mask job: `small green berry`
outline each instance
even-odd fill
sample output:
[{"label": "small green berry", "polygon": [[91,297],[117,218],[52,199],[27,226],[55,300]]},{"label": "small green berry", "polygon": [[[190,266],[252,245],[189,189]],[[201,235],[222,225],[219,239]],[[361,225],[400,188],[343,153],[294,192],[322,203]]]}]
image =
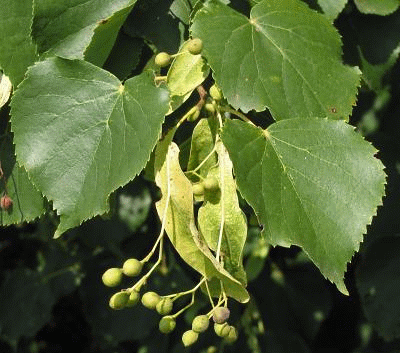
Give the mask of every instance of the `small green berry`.
[{"label": "small green berry", "polygon": [[226,337],[228,336],[231,329],[231,325],[230,327],[226,322],[222,324],[219,324],[215,323],[214,326],[214,330],[217,335],[217,336],[222,337]]},{"label": "small green berry", "polygon": [[225,337],[225,341],[228,343],[232,343],[236,341],[238,337],[238,334],[236,328],[232,326],[230,326],[230,330],[228,335]]},{"label": "small green berry", "polygon": [[194,38],[188,42],[187,48],[190,53],[194,55],[196,55],[200,54],[203,48],[203,44],[201,39],[199,38]]},{"label": "small green berry", "polygon": [[202,196],[204,193],[204,185],[201,181],[200,183],[193,184],[192,189],[194,195],[198,196]]},{"label": "small green berry", "polygon": [[175,329],[176,325],[176,323],[175,319],[171,316],[166,316],[162,317],[159,323],[159,329],[161,333],[167,334],[171,332]]},{"label": "small green berry", "polygon": [[193,344],[197,341],[198,337],[198,333],[193,331],[194,330],[189,330],[185,332],[184,332],[182,336],[182,341],[185,347],[187,347]]},{"label": "small green berry", "polygon": [[145,306],[147,308],[152,310],[155,309],[161,298],[157,293],[153,292],[147,292],[143,294],[141,301],[144,307]]},{"label": "small green berry", "polygon": [[222,100],[223,96],[221,89],[215,84],[210,87],[209,92],[212,98],[216,101]]},{"label": "small green berry", "polygon": [[224,307],[218,307],[214,309],[213,316],[213,321],[216,323],[221,324],[227,321],[230,315],[230,311],[228,308]]},{"label": "small green berry", "polygon": [[207,353],[217,353],[218,351],[217,347],[213,346],[209,346],[207,350]]},{"label": "small green berry", "polygon": [[134,258],[129,258],[131,259],[126,260],[123,265],[122,271],[125,275],[130,277],[134,277],[139,275],[143,267],[143,264],[138,260]]},{"label": "small green berry", "polygon": [[120,292],[116,293],[110,298],[109,303],[109,305],[112,309],[119,310],[124,308],[128,302],[129,298],[129,293],[125,291]]},{"label": "small green berry", "polygon": [[157,303],[156,308],[157,312],[161,315],[167,315],[172,311],[173,307],[173,303],[171,299],[169,298],[161,298],[161,300]]},{"label": "small green berry", "polygon": [[217,179],[218,178],[212,177],[207,177],[203,182],[204,188],[206,191],[211,192],[217,191],[219,188],[219,183]]},{"label": "small green berry", "polygon": [[128,301],[126,305],[126,307],[132,307],[136,305],[140,300],[140,293],[138,291],[134,290],[130,293]]},{"label": "small green berry", "polygon": [[157,54],[155,58],[155,64],[160,67],[165,67],[169,65],[171,61],[172,58],[171,57],[168,53],[164,52],[161,52]]},{"label": "small green berry", "polygon": [[205,107],[205,108],[209,113],[214,114],[215,112],[215,108],[213,104],[211,103],[206,103],[204,107]]},{"label": "small green berry", "polygon": [[102,280],[103,284],[109,287],[114,287],[120,284],[122,280],[122,270],[118,268],[110,268],[104,272],[102,276]]},{"label": "small green berry", "polygon": [[197,120],[200,115],[200,109],[196,106],[195,106],[191,108],[192,109],[188,112],[188,116],[189,115],[187,120],[191,122],[193,122]]},{"label": "small green berry", "polygon": [[209,319],[207,315],[199,315],[194,318],[192,322],[192,330],[198,333],[200,333],[204,332],[208,329],[209,325]]}]

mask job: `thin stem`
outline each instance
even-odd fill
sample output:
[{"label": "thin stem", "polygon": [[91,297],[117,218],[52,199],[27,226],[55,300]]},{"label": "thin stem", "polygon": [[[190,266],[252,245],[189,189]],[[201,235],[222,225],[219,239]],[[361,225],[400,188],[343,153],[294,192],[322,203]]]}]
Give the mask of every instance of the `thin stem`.
[{"label": "thin stem", "polygon": [[198,289],[205,280],[206,280],[205,277],[203,277],[196,286],[191,289],[190,290],[178,293],[165,296],[166,297],[175,297],[172,300],[174,301],[183,296],[189,294],[193,293],[198,290]]},{"label": "thin stem", "polygon": [[220,259],[220,256],[222,244],[223,233],[224,229],[225,217],[225,202],[224,204],[225,196],[225,187],[224,189],[225,184],[224,175],[225,171],[224,164],[224,158],[222,155],[222,158],[219,158],[220,183],[221,196],[220,201],[220,208],[221,212],[220,227],[219,231],[217,247],[216,254],[216,258],[219,263]]},{"label": "thin stem", "polygon": [[228,112],[240,118],[244,121],[253,125],[255,125],[251,120],[247,118],[247,116],[240,112],[236,110],[231,108],[228,106],[223,106],[219,108],[223,111]]},{"label": "thin stem", "polygon": [[192,306],[194,302],[195,292],[192,293],[191,301],[190,303],[173,315],[171,316],[175,319],[186,310]]},{"label": "thin stem", "polygon": [[169,202],[171,197],[170,176],[170,168],[168,154],[166,157],[166,162],[167,184],[167,196],[163,216],[160,234],[155,244],[150,252],[141,262],[143,263],[148,261],[152,257],[154,253],[158,243],[159,243],[159,254],[158,259],[152,267],[134,286],[129,289],[133,291],[136,288],[141,286],[147,279],[162,261],[163,239],[167,217]]},{"label": "thin stem", "polygon": [[197,172],[206,162],[215,152],[216,151],[216,147],[215,144],[213,148],[210,152],[197,167],[193,170],[190,172]]},{"label": "thin stem", "polygon": [[205,284],[207,292],[212,308],[214,309],[215,307],[211,294],[209,288],[208,283],[206,280]]}]

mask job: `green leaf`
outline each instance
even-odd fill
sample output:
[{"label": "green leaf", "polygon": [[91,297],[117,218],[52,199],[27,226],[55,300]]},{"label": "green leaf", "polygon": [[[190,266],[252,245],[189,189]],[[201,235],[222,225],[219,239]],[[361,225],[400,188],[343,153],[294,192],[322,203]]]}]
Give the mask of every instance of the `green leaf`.
[{"label": "green leaf", "polygon": [[165,230],[171,242],[181,257],[193,268],[208,279],[221,280],[228,296],[232,297],[240,302],[247,302],[249,298],[248,293],[241,283],[232,277],[215,258],[207,246],[203,237],[196,227],[194,215],[192,184],[183,173],[179,164],[179,147],[174,143],[169,143],[170,139],[166,138],[157,146],[155,163],[156,183],[162,192],[162,198],[155,204],[161,221],[166,213]]},{"label": "green leaf", "polygon": [[5,190],[9,197],[13,200],[13,207],[7,211],[0,210],[0,225],[7,225],[31,221],[42,215],[45,211],[45,200],[42,195],[32,183],[27,174],[24,168],[20,167],[15,161],[14,148],[12,141],[11,136],[6,136],[0,145],[0,156],[1,166],[6,182],[6,189],[4,190],[3,182],[0,183],[0,196]]},{"label": "green leaf", "polygon": [[194,10],[199,0],[173,0],[175,1],[171,4],[170,11],[171,13],[186,25],[189,25],[190,20],[192,11]]},{"label": "green leaf", "polygon": [[394,12],[399,8],[400,4],[399,0],[354,0],[356,6],[360,12],[367,14],[384,15],[388,15]]},{"label": "green leaf", "polygon": [[206,79],[209,73],[209,68],[200,54],[198,55],[194,55],[188,52],[187,47],[189,40],[182,45],[182,46],[178,53],[179,55],[175,57],[167,75],[167,84],[172,96],[184,96],[190,93]]},{"label": "green leaf", "polygon": [[36,47],[33,43],[30,35],[33,15],[33,6],[32,1],[26,0],[0,0],[0,29],[0,66],[9,77],[12,83],[15,87],[21,82],[28,67],[34,63],[37,58]]},{"label": "green leaf", "polygon": [[341,13],[348,1],[349,0],[318,0],[318,5],[320,6],[324,13],[326,17],[333,21],[337,18],[337,16]]},{"label": "green leaf", "polygon": [[216,165],[217,161],[217,156],[215,152],[206,160],[205,160],[212,151],[214,147],[215,141],[215,134],[216,130],[214,126],[210,126],[210,119],[201,119],[197,124],[193,131],[191,142],[191,146],[189,159],[187,167],[187,171],[192,171],[202,163],[204,164],[197,170],[198,174],[206,178],[208,170],[212,167]]},{"label": "green leaf", "polygon": [[7,272],[0,288],[0,297],[2,298],[0,308],[0,317],[1,335],[11,341],[17,342],[21,336],[34,336],[46,322],[50,320],[52,307],[56,300],[48,284],[43,282],[41,276],[37,273],[27,269],[18,269],[13,271]]},{"label": "green leaf", "polygon": [[271,244],[285,246],[300,245],[325,277],[337,285],[340,292],[347,293],[343,278],[347,263],[358,249],[364,233],[384,195],[385,174],[382,163],[374,157],[376,150],[348,125],[342,121],[335,121],[324,119],[292,119],[274,123],[266,131],[241,121],[227,121],[223,130],[222,139],[229,152],[233,164],[239,190],[255,211],[260,223],[264,227],[263,233]]},{"label": "green leaf", "polygon": [[233,175],[233,166],[228,154],[221,141],[217,142],[216,150],[218,154],[218,167],[210,169],[207,177],[215,177],[219,182],[221,190],[218,202],[211,202],[206,198],[205,202],[200,208],[198,214],[198,223],[200,232],[202,233],[210,249],[217,252],[220,233],[221,223],[223,218],[223,229],[220,250],[229,271],[234,277],[246,283],[246,277],[243,267],[243,250],[247,235],[247,220],[239,205],[236,189],[236,184]]},{"label": "green leaf", "polygon": [[124,85],[115,77],[106,71],[84,61],[53,58],[37,64],[29,69],[27,77],[15,93],[12,102],[11,121],[19,164],[26,168],[34,183],[53,204],[61,218],[61,222],[56,232],[57,236],[69,229],[78,225],[83,221],[108,210],[107,199],[110,193],[134,178],[144,167],[160,134],[164,116],[168,108],[168,91],[164,88],[155,88],[152,76],[145,73],[127,80]]},{"label": "green leaf", "polygon": [[119,30],[137,0],[121,0],[109,2],[109,1],[96,0],[88,2],[87,0],[61,1],[35,0],[33,31],[32,32],[39,49],[40,53],[46,53],[72,59],[85,59],[101,67],[111,50],[117,36]]},{"label": "green leaf", "polygon": [[376,240],[370,244],[362,255],[361,261],[356,271],[356,283],[364,313],[368,320],[386,340],[390,340],[400,337],[400,289],[399,285],[400,247],[400,236],[387,236]]},{"label": "green leaf", "polygon": [[214,77],[231,106],[246,112],[250,110],[263,111],[267,106],[276,120],[300,117],[328,117],[334,119],[348,118],[355,103],[360,70],[342,64],[340,36],[327,18],[310,9],[301,0],[270,0],[261,2],[252,8],[250,19],[215,0],[209,0],[196,15],[191,30],[193,36],[202,38],[204,45],[203,54],[214,72]]}]

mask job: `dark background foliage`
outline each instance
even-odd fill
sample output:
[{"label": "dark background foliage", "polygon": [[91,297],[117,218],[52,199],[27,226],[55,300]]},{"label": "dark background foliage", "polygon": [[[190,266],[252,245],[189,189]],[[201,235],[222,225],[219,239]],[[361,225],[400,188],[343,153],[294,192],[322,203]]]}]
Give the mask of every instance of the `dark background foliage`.
[{"label": "dark background foliage", "polygon": [[[273,248],[268,255],[260,253],[259,230],[257,226],[249,227],[249,242],[245,254],[245,263],[251,280],[249,284],[252,300],[247,306],[233,305],[233,322],[240,330],[239,340],[232,346],[223,347],[213,334],[202,335],[192,351],[206,351],[211,344],[228,352],[332,352],[375,353],[400,351],[400,101],[400,62],[391,66],[386,63],[400,42],[400,10],[386,17],[360,14],[351,2],[335,22],[344,40],[344,60],[351,65],[359,65],[366,75],[350,122],[379,150],[378,156],[386,166],[387,180],[387,195],[365,238],[360,250],[349,265],[346,280],[350,296],[342,296],[331,283],[327,282],[298,248]],[[112,212],[107,216],[95,218],[57,240],[52,240],[57,218],[52,212],[33,223],[1,228],[0,236],[0,352],[41,353],[85,352],[89,353],[174,352],[184,351],[179,339],[192,318],[205,302],[203,297],[178,325],[173,334],[164,337],[157,330],[158,316],[140,306],[116,312],[109,309],[107,302],[112,290],[105,288],[100,281],[103,270],[113,266],[120,266],[126,257],[144,257],[151,247],[160,226],[153,205],[159,196],[153,184],[142,175],[112,196]],[[170,14],[174,6],[172,0],[138,1],[126,22],[104,67],[122,80],[139,73],[153,53],[152,48],[173,52],[177,50],[182,36],[187,36],[187,23]],[[190,288],[198,278],[178,257],[167,243],[167,265],[162,267],[148,286],[161,294]],[[9,110],[6,105],[0,112],[0,133],[6,132]],[[234,7],[245,13],[250,9],[244,1],[232,1]],[[251,115],[254,121],[265,121],[265,112]],[[183,143],[189,135],[184,131],[177,138]],[[371,89],[367,82],[379,83]],[[313,1],[308,3],[318,9]],[[379,73],[378,65],[384,68]]]}]

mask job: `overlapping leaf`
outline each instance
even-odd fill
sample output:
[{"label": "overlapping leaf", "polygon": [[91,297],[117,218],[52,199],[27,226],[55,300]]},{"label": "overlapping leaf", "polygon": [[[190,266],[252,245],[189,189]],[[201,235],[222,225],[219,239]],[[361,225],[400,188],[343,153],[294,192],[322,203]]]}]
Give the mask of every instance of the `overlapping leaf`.
[{"label": "overlapping leaf", "polygon": [[108,210],[107,198],[110,193],[133,178],[143,169],[160,134],[162,124],[168,105],[168,90],[154,86],[153,78],[145,73],[126,81],[124,85],[115,77],[103,70],[83,61],[54,58],[39,63],[29,69],[27,77],[16,92],[12,101],[12,126],[16,151],[20,164],[25,167],[34,183],[53,204],[62,218],[56,236],[73,227],[79,225],[82,221]]},{"label": "overlapping leaf", "polygon": [[331,20],[335,20],[340,13],[341,13],[348,1],[349,0],[318,0],[318,4],[321,8],[326,16]]},{"label": "overlapping leaf", "polygon": [[192,267],[208,279],[217,279],[221,280],[228,295],[241,302],[246,302],[249,298],[247,291],[240,282],[235,279],[218,263],[208,247],[203,237],[196,227],[195,222],[193,204],[193,196],[191,183],[186,177],[182,171],[179,162],[179,149],[177,145],[166,138],[157,146],[155,163],[156,183],[160,188],[162,192],[162,198],[156,204],[157,212],[162,220],[167,206],[165,229],[170,240],[181,257]]},{"label": "overlapping leaf", "polygon": [[204,203],[200,208],[198,214],[198,218],[199,230],[203,235],[208,245],[213,251],[217,251],[219,245],[220,229],[222,227],[220,250],[226,265],[229,270],[237,279],[246,281],[246,277],[243,267],[243,250],[247,235],[247,220],[244,214],[240,208],[236,190],[236,184],[233,178],[233,168],[232,163],[226,150],[221,141],[217,142],[218,166],[209,170],[208,177],[214,177],[219,181],[220,189],[220,196],[218,202],[211,202],[206,199]]},{"label": "overlapping leaf", "polygon": [[30,35],[33,15],[33,4],[31,0],[0,0],[0,49],[0,66],[9,77],[13,85],[16,86],[21,82],[27,69],[37,58],[36,49],[33,43]]},{"label": "overlapping leaf", "polygon": [[384,15],[388,15],[392,13],[398,9],[400,5],[400,2],[397,0],[355,0],[355,4],[360,12],[367,14]]},{"label": "overlapping leaf", "polygon": [[385,176],[381,162],[373,156],[376,150],[348,125],[342,121],[335,121],[324,119],[290,119],[273,124],[266,131],[239,121],[227,121],[222,136],[223,141],[228,150],[233,163],[238,187],[242,194],[254,209],[263,228],[263,233],[271,244],[285,246],[300,245],[326,277],[337,285],[340,291],[346,293],[343,277],[347,263],[358,249],[366,229],[381,202],[384,191]]},{"label": "overlapping leaf", "polygon": [[329,117],[333,119],[347,118],[351,112],[356,100],[357,87],[359,83],[359,69],[342,65],[340,36],[327,18],[310,9],[300,0],[265,0],[252,7],[250,19],[215,0],[209,0],[195,17],[191,30],[193,36],[202,38],[204,45],[204,55],[212,69],[216,80],[230,104],[246,112],[253,109],[261,111],[268,107],[276,120],[300,117]]},{"label": "overlapping leaf", "polygon": [[58,1],[36,0],[35,5],[34,12],[33,35],[41,53],[47,52],[54,55],[72,59],[83,59],[84,57],[89,61],[101,67],[112,48],[120,28],[136,1],[137,0],[125,0],[109,1],[95,0],[89,2],[85,0],[76,0],[72,1],[66,0]]}]

